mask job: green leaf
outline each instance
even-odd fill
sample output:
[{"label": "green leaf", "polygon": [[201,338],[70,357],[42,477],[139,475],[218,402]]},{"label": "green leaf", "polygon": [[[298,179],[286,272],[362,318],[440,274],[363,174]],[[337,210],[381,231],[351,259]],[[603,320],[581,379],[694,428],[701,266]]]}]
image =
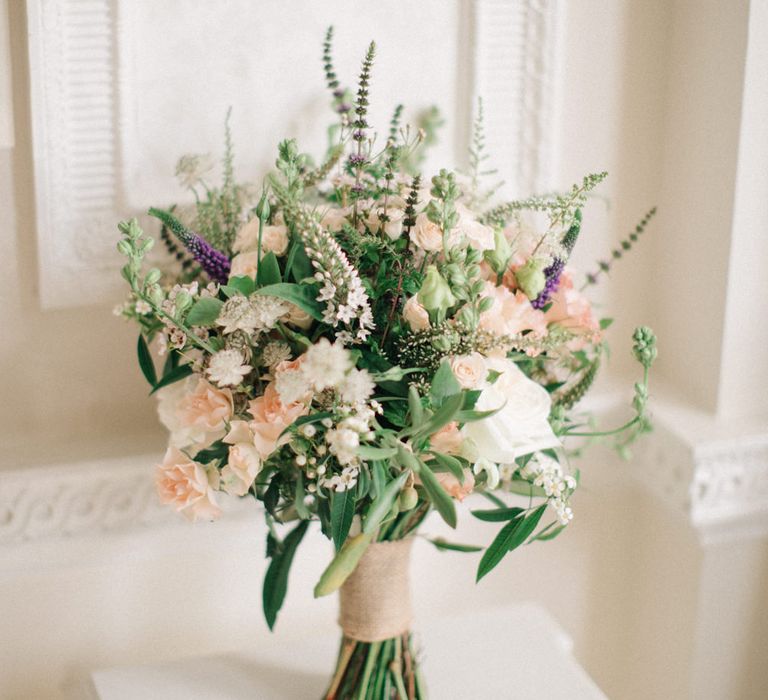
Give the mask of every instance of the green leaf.
[{"label": "green leaf", "polygon": [[311,514],[304,502],[304,499],[306,494],[304,486],[304,477],[303,472],[299,471],[296,481],[294,499],[294,503],[297,513],[302,520],[308,520],[311,518]]},{"label": "green leaf", "polygon": [[150,393],[150,396],[160,389],[171,384],[181,380],[194,373],[190,364],[184,364],[178,366],[163,376],[163,377],[154,387]]},{"label": "green leaf", "polygon": [[292,423],[285,428],[280,435],[281,437],[288,433],[296,430],[300,427],[307,424],[319,422],[328,417],[332,417],[333,413],[325,411],[327,412],[320,412],[299,417]]},{"label": "green leaf", "polygon": [[307,529],[309,521],[302,520],[286,537],[275,553],[265,575],[263,590],[263,607],[265,618],[270,629],[273,629],[277,615],[284,601],[287,590],[288,576],[295,552]]},{"label": "green leaf", "polygon": [[423,408],[418,390],[414,385],[410,385],[408,391],[408,403],[410,414],[411,424],[415,429],[419,428],[424,419],[424,413]]},{"label": "green leaf", "polygon": [[441,406],[433,416],[417,430],[413,432],[414,436],[422,436],[431,435],[450,422],[455,419],[463,404],[464,396],[461,392],[450,396],[446,398]]},{"label": "green leaf", "polygon": [[504,508],[486,510],[472,510],[471,513],[479,519],[488,522],[499,522],[511,520],[520,515],[525,509],[514,507],[506,507]]},{"label": "green leaf", "polygon": [[457,523],[457,517],[455,507],[453,500],[443,488],[438,481],[431,469],[422,463],[418,472],[423,486],[430,500],[443,519],[450,527],[455,528]]},{"label": "green leaf", "polygon": [[341,549],[348,536],[354,515],[356,499],[355,494],[349,490],[343,491],[334,491],[331,500],[331,527],[332,537],[336,547],[337,552]]},{"label": "green leaf", "polygon": [[461,388],[451,369],[449,362],[444,359],[433,377],[429,393],[434,405],[440,405],[448,397],[457,394],[461,392]]},{"label": "green leaf", "polygon": [[163,368],[162,376],[166,376],[171,370],[178,366],[180,354],[177,350],[169,349]]},{"label": "green leaf", "polygon": [[505,502],[497,496],[490,492],[484,491],[480,494],[500,508],[506,508],[507,506]]},{"label": "green leaf", "polygon": [[409,471],[405,470],[399,475],[385,486],[369,508],[364,520],[362,529],[363,533],[367,534],[372,536],[384,518],[391,510],[393,504],[409,475]]},{"label": "green leaf", "polygon": [[316,299],[316,293],[310,286],[288,283],[280,283],[276,284],[271,284],[256,290],[256,294],[279,297],[296,305],[317,320],[323,320],[322,306]]},{"label": "green leaf", "polygon": [[244,296],[248,296],[255,291],[256,286],[254,280],[248,276],[234,276],[229,278],[227,285],[220,288],[229,296],[233,296],[229,292],[237,293],[238,292]]},{"label": "green leaf", "polygon": [[546,507],[546,503],[525,517],[519,517],[507,523],[497,535],[485,552],[479,564],[476,581],[480,580],[492,570],[503,558],[507,553],[523,543],[536,527]]},{"label": "green leaf", "polygon": [[202,297],[191,308],[186,318],[187,324],[191,326],[212,326],[218,317],[223,305],[222,301],[213,297]]},{"label": "green leaf", "polygon": [[430,542],[437,548],[441,550],[464,552],[475,552],[482,551],[483,547],[479,546],[458,544],[448,542],[441,538],[427,540]]},{"label": "green leaf", "polygon": [[257,270],[257,279],[260,286],[274,285],[282,282],[278,260],[274,252],[271,251],[262,257]]},{"label": "green leaf", "polygon": [[555,527],[555,523],[553,522],[541,531],[529,541],[549,541],[554,539],[568,526],[564,525],[559,525]]},{"label": "green leaf", "polygon": [[465,478],[463,465],[459,460],[452,456],[436,452],[431,452],[431,454],[435,459],[439,465],[451,473],[463,484]]},{"label": "green leaf", "polygon": [[384,460],[393,457],[398,451],[394,448],[379,448],[366,445],[360,445],[356,450],[358,455],[364,460]]},{"label": "green leaf", "polygon": [[303,244],[297,241],[293,244],[287,261],[285,275],[287,279],[290,275],[297,283],[304,279],[312,277],[314,272],[311,262],[306,252]]},{"label": "green leaf", "polygon": [[482,411],[474,410],[462,410],[457,413],[455,417],[455,420],[460,423],[465,423],[479,421],[498,413],[503,408],[505,404],[502,404],[499,408],[495,409]]},{"label": "green leaf", "polygon": [[385,470],[383,464],[378,461],[374,461],[372,468],[372,476],[374,492],[374,498],[380,496],[385,486],[386,480]]},{"label": "green leaf", "polygon": [[353,571],[373,538],[373,533],[362,533],[354,537],[348,539],[323,573],[314,590],[314,597],[321,597],[332,593],[339,589]]},{"label": "green leaf", "polygon": [[139,366],[145,378],[150,385],[154,387],[157,381],[156,372],[153,360],[147,344],[146,340],[141,333],[138,338],[137,350]]},{"label": "green leaf", "polygon": [[600,319],[599,324],[601,330],[605,330],[610,327],[613,323],[615,319],[609,318],[602,318],[604,319]]}]

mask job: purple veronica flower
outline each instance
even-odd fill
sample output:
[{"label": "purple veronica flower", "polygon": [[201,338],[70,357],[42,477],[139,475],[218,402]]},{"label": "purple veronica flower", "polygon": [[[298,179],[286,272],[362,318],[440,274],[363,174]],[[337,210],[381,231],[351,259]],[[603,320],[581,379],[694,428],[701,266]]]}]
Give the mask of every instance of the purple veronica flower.
[{"label": "purple veronica flower", "polygon": [[196,233],[186,228],[178,219],[168,212],[154,208],[149,208],[149,214],[157,218],[181,241],[212,280],[224,285],[228,280],[231,267],[230,259],[223,253],[212,247],[206,240]]}]

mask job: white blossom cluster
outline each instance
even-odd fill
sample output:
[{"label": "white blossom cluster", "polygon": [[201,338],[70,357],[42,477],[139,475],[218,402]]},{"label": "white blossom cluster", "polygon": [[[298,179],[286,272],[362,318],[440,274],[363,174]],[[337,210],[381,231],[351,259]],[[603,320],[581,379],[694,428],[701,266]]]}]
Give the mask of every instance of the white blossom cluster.
[{"label": "white blossom cluster", "polygon": [[573,512],[569,504],[569,499],[577,484],[575,478],[569,474],[564,474],[562,467],[557,461],[538,452],[519,473],[526,478],[533,479],[533,484],[543,489],[548,499],[548,503],[554,510],[561,525],[567,525],[573,518]]},{"label": "white blossom cluster", "polygon": [[290,307],[288,303],[276,297],[255,294],[249,296],[235,295],[225,302],[216,321],[217,325],[222,326],[224,335],[240,330],[249,334],[268,331],[276,327],[278,321],[290,311]]}]

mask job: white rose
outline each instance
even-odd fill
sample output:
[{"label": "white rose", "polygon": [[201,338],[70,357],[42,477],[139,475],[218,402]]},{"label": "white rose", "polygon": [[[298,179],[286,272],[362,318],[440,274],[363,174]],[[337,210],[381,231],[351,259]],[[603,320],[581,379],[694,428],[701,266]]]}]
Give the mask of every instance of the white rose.
[{"label": "white rose", "polygon": [[473,352],[468,355],[456,356],[451,359],[450,365],[454,375],[461,386],[466,389],[478,389],[484,382],[488,373],[485,359],[479,352]]},{"label": "white rose", "polygon": [[428,329],[430,325],[428,313],[421,303],[420,303],[415,295],[406,301],[403,311],[403,317],[408,324],[411,330],[415,332]]},{"label": "white rose", "polygon": [[417,246],[423,250],[433,252],[438,251],[442,249],[442,232],[439,226],[433,222],[429,220],[425,213],[421,213],[416,218],[415,224],[410,233],[411,241]]},{"label": "white rose", "polygon": [[546,389],[528,378],[512,361],[505,358],[488,358],[486,362],[488,369],[501,373],[493,384],[488,384],[483,388],[475,406],[477,411],[500,410],[491,416],[465,425],[461,432],[475,445],[477,458],[503,464],[512,463],[517,457],[546,449],[560,446],[560,442],[553,432],[548,421],[551,405],[550,397]]}]

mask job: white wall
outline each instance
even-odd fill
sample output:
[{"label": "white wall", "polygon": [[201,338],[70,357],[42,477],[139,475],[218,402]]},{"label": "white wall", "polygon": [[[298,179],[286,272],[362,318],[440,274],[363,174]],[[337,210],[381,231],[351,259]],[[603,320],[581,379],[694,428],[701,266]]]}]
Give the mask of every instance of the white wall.
[{"label": "white wall", "polygon": [[[587,269],[655,203],[663,205],[658,222],[597,293],[607,313],[621,314],[612,332],[615,375],[631,371],[628,334],[636,323],[650,323],[659,329],[661,353],[658,383],[682,394],[691,411],[716,412],[720,377],[739,370],[735,360],[724,362],[719,346],[728,306],[720,297],[708,301],[706,314],[691,313],[710,288],[725,291],[735,181],[748,8],[747,3],[581,0],[567,3],[558,179],[563,186],[591,171],[606,169],[612,174],[602,192],[611,202],[592,201],[575,262]],[[578,657],[610,698],[758,698],[768,693],[764,666],[766,602],[760,594],[768,580],[765,539],[748,539],[704,547],[688,515],[639,485],[650,466],[621,464],[604,450],[596,450],[580,464],[584,476],[574,525],[560,540],[519,551],[499,573],[476,588],[471,579],[476,558],[434,552],[425,545],[417,548],[416,604],[423,618],[465,606],[489,606],[508,599],[541,601],[574,638]],[[259,519],[241,513],[213,526],[151,522],[135,530],[10,545],[0,550],[0,698],[50,698],[88,668],[271,644],[259,611],[264,531]],[[133,358],[134,331],[109,316],[113,298],[88,308],[42,312],[39,307],[25,13],[22,0],[9,0],[15,149],[0,151],[0,324],[4,335],[0,347],[0,469],[136,454],[136,464],[147,464],[162,439]],[[292,626],[309,620],[321,630],[333,627],[333,601],[312,601],[310,589],[324,561],[327,545],[313,536],[298,556],[278,639],[289,639]],[[464,518],[456,540],[485,542],[490,534],[487,527]],[[669,473],[682,470],[683,456],[673,455],[664,469]],[[710,118],[717,158],[705,149]],[[693,258],[700,277],[685,265]],[[706,243],[694,248],[700,230]]]}]

